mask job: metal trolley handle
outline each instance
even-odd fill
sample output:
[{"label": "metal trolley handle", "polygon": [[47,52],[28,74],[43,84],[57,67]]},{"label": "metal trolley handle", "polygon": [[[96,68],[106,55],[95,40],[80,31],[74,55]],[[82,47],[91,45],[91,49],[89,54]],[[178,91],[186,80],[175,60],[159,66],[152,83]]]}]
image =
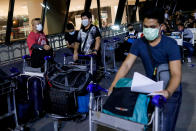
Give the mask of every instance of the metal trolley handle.
[{"label": "metal trolley handle", "polygon": [[[96,55],[91,54],[85,55],[79,54],[78,57],[81,58],[90,58],[90,72],[93,76],[93,63],[94,61],[93,60],[95,56]],[[68,64],[67,61],[67,57],[70,56],[74,56],[69,54],[64,53],[64,64]]]}]

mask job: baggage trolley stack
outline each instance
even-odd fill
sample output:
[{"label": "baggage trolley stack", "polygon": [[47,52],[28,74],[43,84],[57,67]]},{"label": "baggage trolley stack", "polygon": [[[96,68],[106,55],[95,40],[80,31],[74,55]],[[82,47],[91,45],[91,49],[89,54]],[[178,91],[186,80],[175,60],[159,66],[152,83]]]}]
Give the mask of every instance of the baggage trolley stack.
[{"label": "baggage trolley stack", "polygon": [[[79,60],[75,63],[71,63],[66,61],[67,54],[66,56],[65,54],[64,61],[64,65],[58,64],[54,65],[50,68],[48,70],[46,74],[48,86],[47,93],[47,110],[48,116],[52,118],[53,120],[54,126],[54,130],[57,131],[59,130],[59,120],[64,121],[72,120],[76,120],[80,118],[82,114],[84,114],[88,113],[89,107],[88,109],[89,99],[89,94],[86,89],[87,85],[92,81],[93,69],[94,61],[93,63],[94,56],[92,55],[79,55]],[[81,105],[84,106],[84,110],[80,109]],[[82,101],[82,104],[80,104],[80,101]]]},{"label": "baggage trolley stack", "polygon": [[[121,39],[117,37],[107,37],[109,38],[104,38],[103,43],[103,55],[102,57],[104,69],[104,74],[105,72],[106,77],[110,75],[110,72],[116,72],[117,70],[115,56],[115,49],[117,48],[117,44]],[[112,61],[113,67],[111,68],[107,68],[109,67],[109,63],[108,66],[106,62],[106,57],[110,57]]]},{"label": "baggage trolley stack", "polygon": [[[148,126],[153,123],[152,127],[152,131],[160,131],[160,126],[159,128],[160,122],[160,110],[158,106],[155,106],[154,112],[152,113],[151,118],[151,119],[147,125],[124,119],[112,115],[108,115],[108,114],[102,112],[104,103],[108,97],[108,95],[94,96],[93,89],[89,89],[90,94],[89,109],[89,131],[95,131],[96,129],[96,125],[100,125],[114,129],[118,130],[127,131],[143,131],[147,128],[145,127]],[[106,90],[102,88],[102,89],[99,88],[98,90],[103,90],[101,91],[107,92]],[[96,88],[95,90],[97,90],[97,88],[96,87],[92,87],[92,88]]]},{"label": "baggage trolley stack", "polygon": [[[8,117],[13,115],[14,116],[15,128],[14,130],[16,131],[19,130],[17,131],[23,130],[22,125],[21,127],[18,123],[18,120],[16,106],[15,94],[15,90],[17,90],[17,88],[15,82],[15,78],[18,76],[19,72],[15,72],[13,73],[9,76],[5,76],[5,79],[1,82],[0,83],[0,97],[6,97],[7,105],[7,113],[5,113],[0,116],[0,120],[1,120]],[[3,108],[2,106],[1,108]]]}]

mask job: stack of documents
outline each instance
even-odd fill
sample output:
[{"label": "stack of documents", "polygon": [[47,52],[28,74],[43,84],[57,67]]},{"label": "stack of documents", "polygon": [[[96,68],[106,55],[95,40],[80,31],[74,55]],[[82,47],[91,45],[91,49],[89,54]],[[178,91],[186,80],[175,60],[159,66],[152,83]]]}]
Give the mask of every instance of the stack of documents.
[{"label": "stack of documents", "polygon": [[134,72],[134,76],[133,77],[131,90],[132,92],[147,93],[151,93],[159,91],[162,91],[163,89],[163,81],[159,81],[157,82],[152,80],[141,74],[137,72]]}]

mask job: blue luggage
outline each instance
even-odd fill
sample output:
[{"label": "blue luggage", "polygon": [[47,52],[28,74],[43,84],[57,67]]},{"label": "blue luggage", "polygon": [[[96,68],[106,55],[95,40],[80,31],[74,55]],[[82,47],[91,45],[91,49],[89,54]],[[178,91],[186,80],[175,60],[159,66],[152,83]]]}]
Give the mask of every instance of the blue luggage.
[{"label": "blue luggage", "polygon": [[25,75],[21,75],[23,76],[18,77],[17,81],[17,85],[18,89],[16,92],[16,101],[18,118],[20,123],[24,123],[30,120],[40,116],[43,112],[43,106],[44,84],[41,77],[32,77]]}]

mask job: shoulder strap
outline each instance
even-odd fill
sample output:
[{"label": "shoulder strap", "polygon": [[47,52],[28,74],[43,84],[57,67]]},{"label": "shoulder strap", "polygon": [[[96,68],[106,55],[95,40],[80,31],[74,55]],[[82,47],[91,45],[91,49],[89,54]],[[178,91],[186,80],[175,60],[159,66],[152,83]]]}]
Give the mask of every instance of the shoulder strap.
[{"label": "shoulder strap", "polygon": [[84,42],[82,46],[81,51],[83,51],[85,47],[88,37],[90,31],[92,27],[91,25],[89,29],[87,32],[87,34]]},{"label": "shoulder strap", "polygon": [[152,53],[150,49],[150,46],[147,42],[146,45],[147,43],[147,48],[149,56],[150,56],[151,62],[154,68],[155,64],[154,66],[154,60],[152,56]]},{"label": "shoulder strap", "polygon": [[[153,74],[152,79],[155,80],[156,80],[157,66],[159,66],[154,64],[155,60],[152,55],[152,53],[150,49],[150,44],[149,46],[148,42],[144,42],[147,44],[148,55],[149,54],[153,68]],[[144,39],[144,41],[145,41],[145,40]]]}]

